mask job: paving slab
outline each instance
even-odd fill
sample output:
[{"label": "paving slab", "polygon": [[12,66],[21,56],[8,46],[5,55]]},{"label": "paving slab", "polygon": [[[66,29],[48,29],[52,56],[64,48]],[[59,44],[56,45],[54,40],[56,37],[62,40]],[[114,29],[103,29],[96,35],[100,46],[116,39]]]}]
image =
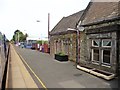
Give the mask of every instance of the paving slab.
[{"label": "paving slab", "polygon": [[16,52],[13,46],[12,45],[11,43],[10,48],[10,53],[11,57],[9,63],[10,61],[9,65],[10,63],[9,67],[9,71],[8,84],[8,88],[38,88],[36,84],[27,70],[24,65],[22,61]]}]

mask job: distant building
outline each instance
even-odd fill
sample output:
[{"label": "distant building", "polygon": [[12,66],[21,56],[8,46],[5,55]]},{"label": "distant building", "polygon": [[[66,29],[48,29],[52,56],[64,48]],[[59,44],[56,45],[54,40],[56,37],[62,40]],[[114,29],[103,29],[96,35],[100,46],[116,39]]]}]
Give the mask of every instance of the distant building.
[{"label": "distant building", "polygon": [[27,44],[30,43],[36,43],[37,40],[41,40],[37,38],[33,38],[27,37],[26,42],[27,40]]}]

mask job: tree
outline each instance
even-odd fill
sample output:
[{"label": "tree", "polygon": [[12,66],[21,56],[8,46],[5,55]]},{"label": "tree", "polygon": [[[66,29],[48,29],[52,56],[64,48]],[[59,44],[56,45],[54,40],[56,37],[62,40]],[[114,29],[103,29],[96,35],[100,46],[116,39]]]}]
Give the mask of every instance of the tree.
[{"label": "tree", "polygon": [[16,42],[24,42],[28,36],[27,32],[25,35],[19,30],[16,30],[14,33],[12,40]]},{"label": "tree", "polygon": [[16,30],[14,33],[14,35],[18,33],[16,32],[22,32],[20,30]]},{"label": "tree", "polygon": [[42,45],[43,40],[42,42],[42,40],[38,40],[37,43],[41,45]]},{"label": "tree", "polygon": [[27,32],[25,35],[26,39],[28,36]]}]

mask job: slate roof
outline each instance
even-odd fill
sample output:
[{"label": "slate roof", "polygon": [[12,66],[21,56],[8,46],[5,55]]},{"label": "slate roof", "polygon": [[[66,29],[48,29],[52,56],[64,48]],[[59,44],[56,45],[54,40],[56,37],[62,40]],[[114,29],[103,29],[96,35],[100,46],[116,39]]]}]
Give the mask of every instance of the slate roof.
[{"label": "slate roof", "polygon": [[82,25],[88,25],[99,22],[107,20],[112,20],[110,19],[118,18],[118,17],[120,14],[120,5],[119,7],[120,3],[120,2],[90,2],[84,13],[83,18]]},{"label": "slate roof", "polygon": [[76,29],[74,28],[76,28],[76,24],[77,24],[84,11],[83,9],[82,11],[80,11],[69,16],[65,17],[62,18],[52,30],[50,33],[51,34],[56,34],[62,32],[66,32],[68,28]]}]

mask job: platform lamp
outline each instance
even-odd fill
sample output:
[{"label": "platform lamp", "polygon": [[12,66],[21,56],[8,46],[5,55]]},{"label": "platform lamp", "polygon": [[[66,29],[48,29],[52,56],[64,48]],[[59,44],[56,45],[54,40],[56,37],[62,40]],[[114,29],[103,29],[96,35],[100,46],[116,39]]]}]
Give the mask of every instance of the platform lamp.
[{"label": "platform lamp", "polygon": [[78,37],[79,33],[79,30],[71,28],[67,28],[67,31],[75,31],[76,33],[76,67],[79,62],[79,35]]}]

